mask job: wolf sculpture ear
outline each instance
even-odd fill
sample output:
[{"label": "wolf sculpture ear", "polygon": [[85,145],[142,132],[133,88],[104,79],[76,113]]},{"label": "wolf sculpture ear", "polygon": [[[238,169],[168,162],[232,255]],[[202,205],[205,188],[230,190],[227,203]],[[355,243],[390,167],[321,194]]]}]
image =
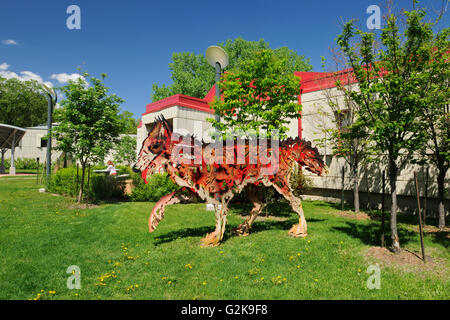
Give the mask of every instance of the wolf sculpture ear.
[{"label": "wolf sculpture ear", "polygon": [[170,138],[173,132],[173,128],[171,124],[167,121],[163,115],[158,116],[158,117],[163,126],[165,130],[164,135],[168,138]]},{"label": "wolf sculpture ear", "polygon": [[159,137],[161,132],[162,126],[161,121],[160,123],[157,119],[152,125],[152,126],[148,134],[148,137],[151,138],[155,138]]}]

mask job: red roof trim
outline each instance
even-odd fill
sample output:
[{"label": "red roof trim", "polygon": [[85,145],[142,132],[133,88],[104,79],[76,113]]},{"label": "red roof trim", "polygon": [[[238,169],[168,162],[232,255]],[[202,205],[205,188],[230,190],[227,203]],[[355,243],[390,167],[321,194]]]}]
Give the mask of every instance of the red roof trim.
[{"label": "red roof trim", "polygon": [[346,69],[336,72],[295,72],[294,74],[301,78],[301,88],[303,94],[311,92],[318,91],[331,88],[336,87],[336,81],[339,80],[344,83],[356,83],[357,81],[352,73],[352,69]]},{"label": "red roof trim", "polygon": [[215,89],[215,85],[213,85],[213,86],[209,91],[204,98],[204,100],[208,102],[209,103],[213,102],[216,94]]},{"label": "red roof trim", "polygon": [[215,113],[209,106],[207,102],[203,99],[196,98],[181,94],[176,94],[178,95],[171,96],[162,100],[151,103],[146,106],[146,112],[142,114],[145,115],[150,113],[157,112],[172,106],[178,106],[185,107],[201,111],[211,113]]}]

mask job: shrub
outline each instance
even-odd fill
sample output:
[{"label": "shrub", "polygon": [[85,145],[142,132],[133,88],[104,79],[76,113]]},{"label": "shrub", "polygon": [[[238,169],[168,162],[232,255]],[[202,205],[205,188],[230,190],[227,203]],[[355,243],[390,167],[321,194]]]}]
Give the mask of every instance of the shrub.
[{"label": "shrub", "polygon": [[[54,174],[51,177],[48,188],[52,192],[64,195],[73,196],[77,196],[79,189],[79,181],[77,181],[77,177],[76,168],[70,167],[72,168],[64,168],[59,170]],[[81,174],[79,173],[78,179],[81,180]]]},{"label": "shrub", "polygon": [[[124,191],[125,187],[125,180],[112,177],[103,173],[94,173],[92,167],[90,170],[90,180],[88,184],[88,172],[86,172],[85,181],[85,195],[90,199],[95,200],[118,199],[127,198]],[[74,197],[78,195],[81,178],[81,170],[78,170],[78,176],[76,167],[62,168],[52,175],[49,185],[49,191],[60,194]]]},{"label": "shrub", "polygon": [[[37,170],[38,166],[36,159],[32,158],[16,158],[14,162],[15,168],[18,169],[33,169]],[[9,168],[11,164],[11,162],[10,158],[5,158],[4,160],[5,168]],[[45,166],[45,163],[40,162],[40,167]]]},{"label": "shrub", "polygon": [[304,175],[303,171],[298,168],[295,169],[297,170],[293,170],[290,177],[290,183],[292,184],[293,188],[293,192],[295,196],[299,197],[304,194],[312,188],[313,188],[313,183],[311,178]]},{"label": "shrub", "polygon": [[135,174],[133,181],[138,181],[137,184],[132,192],[131,197],[131,201],[150,201],[154,202],[159,200],[163,196],[172,192],[180,189],[180,187],[173,182],[167,174],[154,174],[147,179],[148,183],[146,185],[142,179],[138,180]]},{"label": "shrub", "polygon": [[122,199],[127,198],[124,191],[125,187],[125,180],[116,178],[108,175],[102,174],[95,174],[95,173],[91,175],[90,182],[90,186],[86,189],[88,194],[89,198],[96,200],[113,199]]}]

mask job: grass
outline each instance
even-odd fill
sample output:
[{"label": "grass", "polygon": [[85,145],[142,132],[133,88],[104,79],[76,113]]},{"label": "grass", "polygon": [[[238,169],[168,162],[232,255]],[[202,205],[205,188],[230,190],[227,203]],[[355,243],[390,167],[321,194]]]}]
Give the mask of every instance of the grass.
[{"label": "grass", "polygon": [[[247,237],[237,237],[228,232],[222,245],[215,248],[200,248],[199,240],[214,229],[214,213],[205,211],[204,204],[173,205],[167,208],[166,217],[151,235],[147,228],[147,219],[153,204],[128,202],[103,204],[87,209],[76,208],[72,199],[38,192],[39,187],[34,179],[2,177],[0,181],[0,242],[1,246],[0,275],[0,299],[266,299],[450,299],[450,293],[448,240],[428,235],[424,239],[428,252],[444,261],[444,276],[431,272],[422,273],[402,271],[392,267],[381,267],[381,290],[370,290],[366,288],[368,261],[363,257],[367,249],[378,244],[379,221],[369,220],[362,221],[344,218],[334,215],[338,210],[331,204],[323,202],[305,202],[304,207],[308,224],[309,236],[305,239],[289,238],[287,232],[297,219],[285,204],[270,208],[274,216],[255,223],[253,233]],[[399,224],[402,246],[418,251],[420,247],[418,234],[408,229],[406,224]],[[66,271],[72,264],[81,268],[81,290],[70,290],[65,286],[69,275]],[[242,222],[241,214],[248,212],[248,206],[234,205],[228,219],[228,230]]]}]

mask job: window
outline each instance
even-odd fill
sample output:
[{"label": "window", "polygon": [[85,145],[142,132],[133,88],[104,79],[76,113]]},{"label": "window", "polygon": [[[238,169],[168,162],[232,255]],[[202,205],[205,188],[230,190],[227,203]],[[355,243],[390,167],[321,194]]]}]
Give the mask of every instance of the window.
[{"label": "window", "polygon": [[41,137],[40,141],[40,145],[41,149],[43,147],[47,147],[47,138],[45,137]]},{"label": "window", "polygon": [[350,110],[348,109],[343,110],[335,111],[334,113],[337,125],[340,132],[344,132],[347,127],[351,125]]},{"label": "window", "polygon": [[341,138],[341,134],[346,132],[348,128],[351,124],[350,109],[344,109],[346,110],[342,110],[336,111],[334,113],[337,127],[338,131],[338,137],[337,154],[341,154],[343,151],[343,146]]}]

